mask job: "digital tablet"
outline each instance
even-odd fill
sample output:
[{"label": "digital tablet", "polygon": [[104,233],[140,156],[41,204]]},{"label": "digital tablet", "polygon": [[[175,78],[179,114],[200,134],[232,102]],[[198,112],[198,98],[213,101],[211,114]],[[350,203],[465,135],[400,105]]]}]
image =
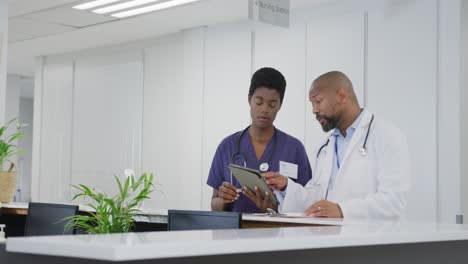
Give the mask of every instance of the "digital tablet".
[{"label": "digital tablet", "polygon": [[280,204],[279,203],[274,193],[269,187],[262,176],[260,171],[255,170],[233,164],[229,164],[229,168],[232,173],[238,181],[242,187],[245,186],[251,190],[255,192],[255,185],[259,188],[263,199],[265,196],[265,192],[270,192],[270,200],[276,205]]}]

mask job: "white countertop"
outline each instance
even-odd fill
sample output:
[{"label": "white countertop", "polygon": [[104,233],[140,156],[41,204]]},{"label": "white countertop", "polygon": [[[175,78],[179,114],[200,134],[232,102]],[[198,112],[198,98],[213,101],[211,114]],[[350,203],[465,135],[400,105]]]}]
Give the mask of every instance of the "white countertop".
[{"label": "white countertop", "polygon": [[243,253],[264,252],[283,250],[317,249],[326,248],[410,243],[444,241],[468,240],[468,225],[446,225],[430,223],[399,223],[391,222],[379,223],[375,222],[364,224],[354,224],[339,226],[321,226],[277,228],[223,230],[184,231],[94,235],[56,236],[14,238],[7,239],[7,251],[12,252],[83,258],[116,261],[168,258]]},{"label": "white countertop", "polygon": [[[4,208],[21,209],[28,209],[29,205],[27,202],[12,202],[8,203],[0,203],[0,208]],[[79,205],[79,210],[87,212],[88,211],[92,211],[92,208],[88,207],[90,206],[83,205]]]},{"label": "white countertop", "polygon": [[28,203],[22,202],[18,202],[2,203],[0,201],[0,208],[12,208],[23,209],[27,209],[28,207]]}]

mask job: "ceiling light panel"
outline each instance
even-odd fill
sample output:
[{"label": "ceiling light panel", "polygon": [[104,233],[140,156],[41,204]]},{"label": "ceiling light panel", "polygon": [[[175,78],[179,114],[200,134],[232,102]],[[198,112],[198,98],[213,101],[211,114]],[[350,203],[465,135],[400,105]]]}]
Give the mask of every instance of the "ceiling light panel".
[{"label": "ceiling light panel", "polygon": [[155,11],[169,8],[198,1],[200,0],[171,0],[173,1],[169,1],[153,5],[143,7],[126,11],[121,12],[113,14],[111,16],[119,18],[123,18],[136,15],[147,13]]},{"label": "ceiling light panel", "polygon": [[94,1],[93,1],[73,6],[73,8],[81,10],[84,10],[93,8],[109,4],[114,3],[119,1],[121,0],[96,0]]},{"label": "ceiling light panel", "polygon": [[92,11],[92,12],[100,14],[105,14],[126,9],[132,8],[138,6],[156,2],[160,1],[162,0],[132,0],[134,1],[130,1],[100,8]]}]

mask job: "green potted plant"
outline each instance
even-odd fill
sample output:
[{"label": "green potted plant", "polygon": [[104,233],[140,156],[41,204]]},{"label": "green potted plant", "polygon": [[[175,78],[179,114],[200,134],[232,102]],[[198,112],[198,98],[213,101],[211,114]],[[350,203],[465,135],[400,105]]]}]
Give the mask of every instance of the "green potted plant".
[{"label": "green potted plant", "polygon": [[117,195],[111,197],[105,193],[81,184],[73,187],[80,191],[72,198],[74,200],[80,197],[86,200],[91,200],[87,205],[94,211],[66,218],[64,219],[68,221],[65,227],[65,231],[71,228],[75,228],[83,230],[87,233],[92,234],[119,233],[123,233],[131,231],[134,226],[134,216],[141,214],[139,206],[143,200],[151,198],[148,195],[154,191],[153,179],[155,175],[145,173],[136,180],[133,175],[129,176],[123,183],[118,177],[115,177],[119,192]]},{"label": "green potted plant", "polygon": [[[5,125],[0,128],[0,192],[0,202],[4,203],[8,203],[12,200],[16,190],[16,180],[17,176],[15,171],[13,171],[15,167],[15,163],[10,159],[11,157],[21,153],[22,152],[18,150],[17,145],[14,144],[16,140],[24,136],[23,134],[19,132],[22,127],[17,118],[14,118]],[[11,134],[7,134],[8,127],[16,121],[16,132]],[[4,171],[5,166],[10,162],[8,171]]]}]

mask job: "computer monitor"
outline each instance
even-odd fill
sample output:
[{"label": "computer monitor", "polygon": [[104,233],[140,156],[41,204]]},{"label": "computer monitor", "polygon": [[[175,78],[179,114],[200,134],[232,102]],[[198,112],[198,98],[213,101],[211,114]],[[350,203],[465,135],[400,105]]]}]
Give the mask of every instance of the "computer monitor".
[{"label": "computer monitor", "polygon": [[201,211],[179,210],[168,210],[168,231],[183,230],[192,230],[215,229],[239,229],[241,222],[241,213],[233,212],[221,212]]},{"label": "computer monitor", "polygon": [[56,235],[69,234],[74,234],[74,229],[72,228],[66,231],[64,230],[66,223],[67,225],[68,220],[63,220],[64,218],[78,214],[78,206],[72,205],[55,204],[45,203],[29,203],[28,214],[26,218],[25,236]]}]

